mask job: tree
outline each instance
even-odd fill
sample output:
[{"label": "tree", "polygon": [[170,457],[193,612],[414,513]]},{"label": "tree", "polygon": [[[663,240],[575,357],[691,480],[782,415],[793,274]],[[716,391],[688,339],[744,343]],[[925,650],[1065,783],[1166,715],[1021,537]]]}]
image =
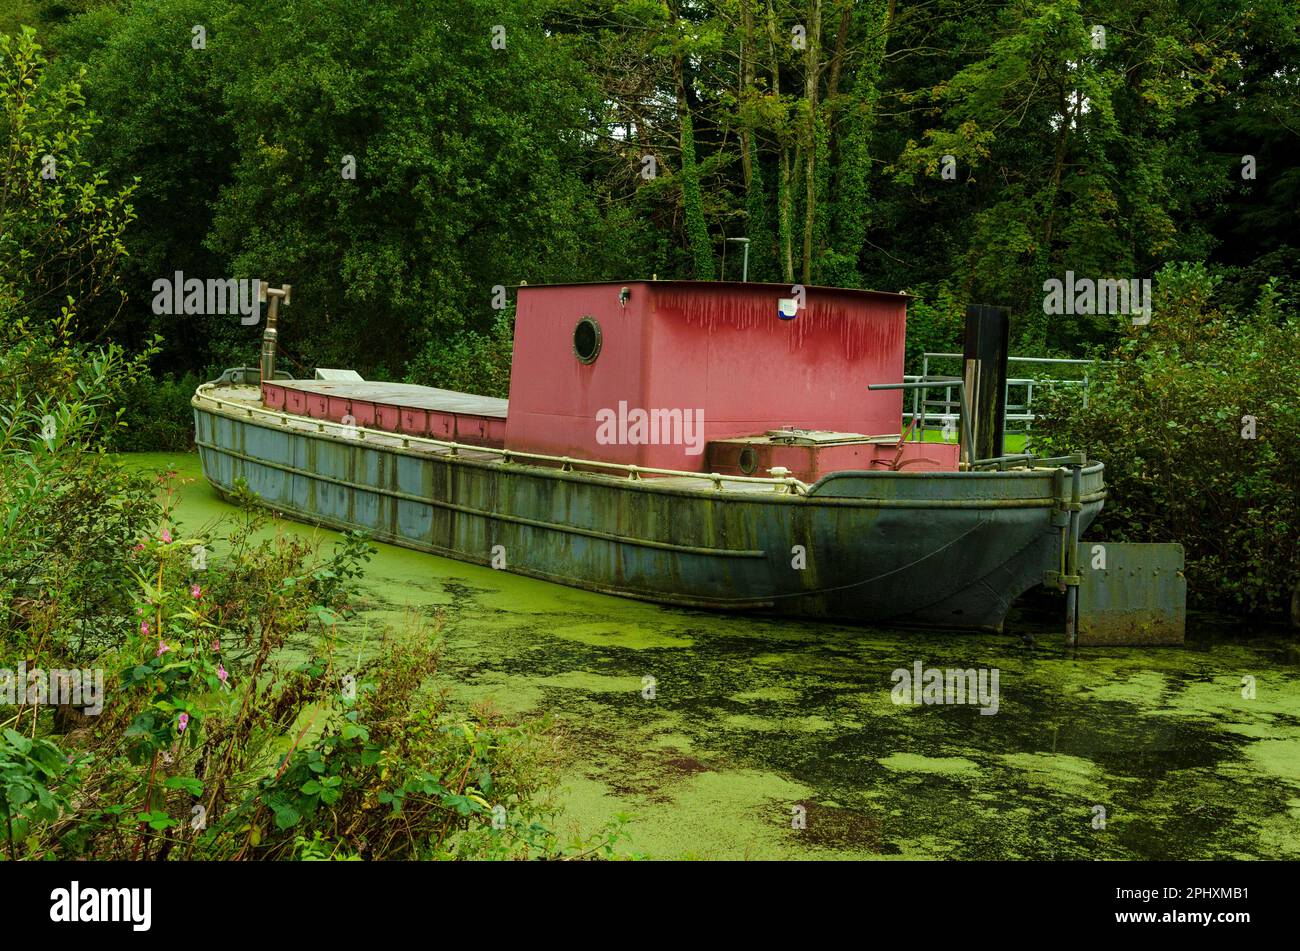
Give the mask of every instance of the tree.
[{"label": "tree", "polygon": [[[87,143],[98,122],[86,110],[79,80],[54,81],[33,30],[25,27],[17,36],[0,34],[0,183],[0,295],[38,320],[53,322],[64,315],[70,299],[83,306],[97,300],[110,300],[119,308],[122,300],[116,267],[127,252],[121,236],[134,215],[130,201],[134,185],[108,189],[105,174],[92,168],[86,157]],[[73,323],[73,334],[89,339],[104,338],[109,326],[90,327]]]}]

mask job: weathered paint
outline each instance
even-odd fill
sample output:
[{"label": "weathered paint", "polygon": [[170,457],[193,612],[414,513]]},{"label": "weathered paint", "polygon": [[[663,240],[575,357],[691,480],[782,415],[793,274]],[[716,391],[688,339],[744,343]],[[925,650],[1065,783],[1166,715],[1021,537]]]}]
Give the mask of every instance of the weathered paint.
[{"label": "weathered paint", "polygon": [[410,384],[378,382],[278,380],[261,384],[262,401],[267,408],[316,419],[376,428],[391,432],[501,448],[505,440],[507,401]]},{"label": "weathered paint", "polygon": [[[955,444],[904,442],[900,445],[897,440],[857,440],[825,445],[783,443],[780,438],[760,437],[710,441],[707,445],[707,471],[728,475],[764,474],[776,467],[787,469],[797,479],[810,483],[836,471],[880,468],[916,471],[953,470],[957,468],[959,447]],[[748,449],[752,450],[752,468],[747,472],[742,465],[742,454]]]},{"label": "weathered paint", "polygon": [[[1059,561],[1060,530],[1053,522],[1055,469],[990,472],[842,472],[823,478],[804,496],[769,491],[714,489],[707,480],[689,488],[673,480],[637,480],[370,444],[328,432],[306,432],[195,399],[196,440],[208,480],[226,492],[242,477],[267,506],[301,519],[335,527],[364,529],[381,540],[488,565],[498,545],[510,571],[597,591],[685,606],[879,622],[888,619],[952,627],[999,628],[1012,601]],[[1095,463],[1085,470],[1083,524],[1090,522],[1103,505],[1102,467]]]},{"label": "weathered paint", "polygon": [[[903,397],[897,392],[869,392],[866,385],[903,378],[906,295],[807,287],[806,304],[791,321],[778,318],[778,301],[793,294],[787,285],[668,282],[615,284],[528,286],[519,288],[506,445],[511,449],[701,472],[706,458],[682,445],[600,444],[596,413],[626,404],[630,409],[702,411],[705,441],[757,434],[787,426],[878,435],[899,432]],[[573,328],[586,315],[600,324],[602,345],[597,359],[586,365],[573,355]]]},{"label": "weathered paint", "polygon": [[1184,574],[1184,551],[1180,544],[1081,542],[1078,547],[1079,591],[1078,645],[1111,645],[1182,644],[1184,639],[1186,616],[1186,582]]}]

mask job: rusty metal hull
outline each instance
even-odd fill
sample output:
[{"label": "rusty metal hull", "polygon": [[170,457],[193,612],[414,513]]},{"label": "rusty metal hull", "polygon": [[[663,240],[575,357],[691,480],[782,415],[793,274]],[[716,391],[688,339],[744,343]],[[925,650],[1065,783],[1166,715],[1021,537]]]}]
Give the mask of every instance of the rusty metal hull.
[{"label": "rusty metal hull", "polygon": [[[995,472],[848,472],[825,477],[803,495],[756,488],[683,487],[672,480],[638,479],[418,451],[286,427],[195,399],[196,438],[206,478],[224,494],[242,478],[267,507],[295,519],[341,529],[362,529],[378,540],[479,564],[497,564],[520,574],[595,591],[687,607],[869,622],[909,623],[952,628],[1000,629],[1012,601],[1059,564],[1063,534],[1055,510],[1054,469]],[[1091,464],[1083,474],[1083,526],[1099,513],[1104,495],[1101,464]]]}]

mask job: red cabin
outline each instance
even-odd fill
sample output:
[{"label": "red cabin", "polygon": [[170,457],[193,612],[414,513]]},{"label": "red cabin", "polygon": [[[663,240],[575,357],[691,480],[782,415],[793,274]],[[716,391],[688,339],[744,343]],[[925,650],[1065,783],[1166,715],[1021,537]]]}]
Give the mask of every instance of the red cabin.
[{"label": "red cabin", "polygon": [[765,475],[768,468],[781,465],[805,480],[831,470],[889,467],[956,469],[956,446],[911,443],[898,447],[903,394],[898,391],[868,391],[868,384],[902,381],[907,295],[809,286],[799,300],[787,284],[647,281],[519,287],[506,440],[509,449],[667,469]]}]

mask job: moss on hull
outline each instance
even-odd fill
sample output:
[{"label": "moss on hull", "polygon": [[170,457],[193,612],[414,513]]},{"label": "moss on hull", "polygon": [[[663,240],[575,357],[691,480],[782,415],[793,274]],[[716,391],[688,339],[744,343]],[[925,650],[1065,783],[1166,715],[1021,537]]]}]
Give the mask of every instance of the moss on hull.
[{"label": "moss on hull", "polygon": [[[1300,680],[1294,651],[1281,650],[1279,640],[1204,641],[1185,648],[1092,648],[1068,655],[1055,639],[1031,652],[1012,637],[896,634],[821,624],[695,613],[594,594],[381,544],[366,581],[369,604],[352,629],[360,645],[376,623],[413,608],[448,612],[443,674],[464,701],[487,699],[518,715],[554,714],[567,748],[566,821],[589,831],[619,811],[635,817],[624,850],[657,858],[1300,858]],[[1000,669],[999,713],[983,717],[976,706],[901,706],[891,702],[891,672],[920,660],[927,667]],[[173,464],[196,480],[183,493],[179,514],[193,527],[229,509],[200,477],[196,456],[137,456],[144,465]],[[313,533],[313,529],[285,521],[283,531]],[[1254,678],[1255,698],[1243,696],[1245,677]]]}]

